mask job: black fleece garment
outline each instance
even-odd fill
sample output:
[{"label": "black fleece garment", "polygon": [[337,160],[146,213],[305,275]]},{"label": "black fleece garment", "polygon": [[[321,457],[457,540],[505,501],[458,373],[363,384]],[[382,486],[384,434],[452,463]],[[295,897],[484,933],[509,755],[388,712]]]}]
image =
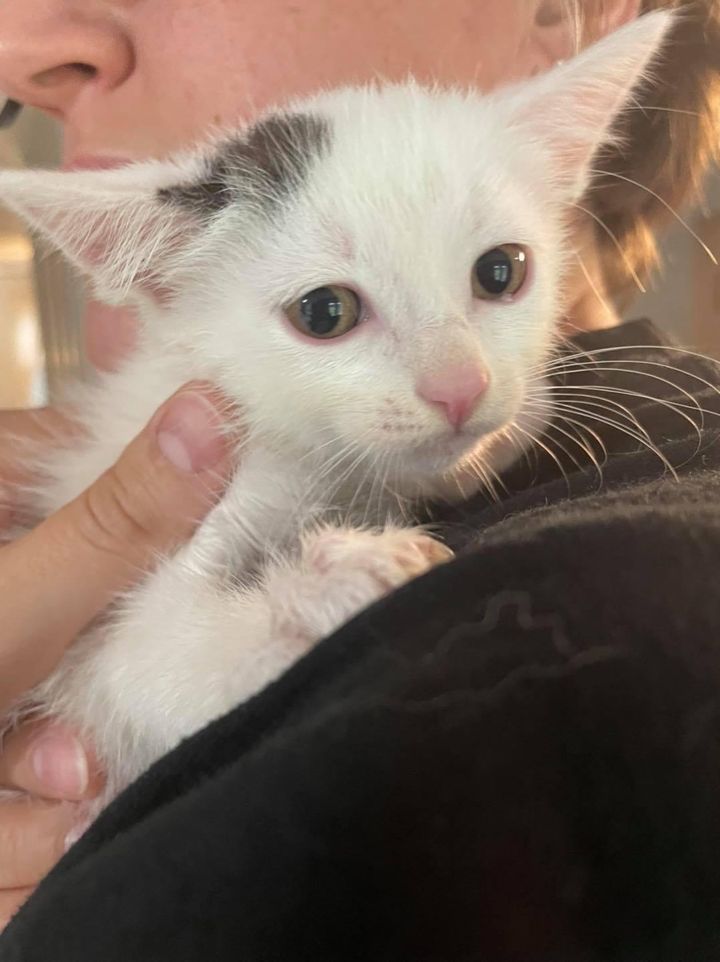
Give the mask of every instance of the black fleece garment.
[{"label": "black fleece garment", "polygon": [[[591,369],[560,375],[567,396],[592,395],[596,414],[621,422],[634,436],[594,422],[608,454],[601,472],[567,435],[550,428],[545,452],[509,471],[495,501],[484,496],[431,515],[459,556],[375,605],[321,644],[265,691],[181,745],[117,800],[47,878],[0,939],[0,962],[598,962],[719,962],[720,952],[720,400],[716,367],[689,354],[667,350],[650,324],[638,322],[575,338],[576,349],[595,352]],[[586,437],[600,461],[600,441]]]}]

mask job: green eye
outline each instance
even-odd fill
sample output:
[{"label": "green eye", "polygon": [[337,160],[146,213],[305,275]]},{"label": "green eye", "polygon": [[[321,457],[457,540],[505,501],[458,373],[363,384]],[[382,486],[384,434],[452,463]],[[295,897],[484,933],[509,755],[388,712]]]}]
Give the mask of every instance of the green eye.
[{"label": "green eye", "polygon": [[474,265],[472,276],[473,293],[478,298],[488,300],[498,299],[516,294],[524,284],[527,272],[527,254],[520,245],[507,244],[492,249],[481,256]]},{"label": "green eye", "polygon": [[338,337],[346,333],[357,325],[360,319],[362,308],[359,298],[352,290],[339,286],[326,286],[311,291],[286,308],[286,315],[295,328],[306,335],[315,338],[326,339]]}]

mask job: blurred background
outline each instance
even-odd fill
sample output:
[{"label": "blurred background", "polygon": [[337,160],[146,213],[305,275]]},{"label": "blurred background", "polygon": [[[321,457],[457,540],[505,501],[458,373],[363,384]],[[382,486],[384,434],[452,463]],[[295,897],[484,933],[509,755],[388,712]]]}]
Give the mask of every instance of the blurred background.
[{"label": "blurred background", "polygon": [[[0,197],[0,408],[34,407],[47,403],[63,380],[82,375],[84,368],[81,329],[82,310],[84,301],[82,281],[68,268],[59,255],[36,251],[24,227],[4,209]],[[60,130],[58,125],[37,111],[25,109],[9,130],[0,130],[0,167],[53,167],[58,165],[60,156]]]},{"label": "blurred background", "polygon": [[[81,323],[84,296],[82,284],[57,255],[37,255],[24,228],[0,208],[0,408],[31,407],[46,403],[65,379],[82,375],[85,368],[82,346]],[[640,295],[626,313],[627,318],[648,317],[685,346],[720,357],[720,272],[695,238],[679,224],[667,233],[663,247],[665,263],[646,295]],[[24,110],[12,128],[0,132],[0,167],[57,166],[59,156],[60,128],[34,110]],[[709,178],[706,207],[696,212],[682,212],[693,230],[720,260],[720,172]]]}]

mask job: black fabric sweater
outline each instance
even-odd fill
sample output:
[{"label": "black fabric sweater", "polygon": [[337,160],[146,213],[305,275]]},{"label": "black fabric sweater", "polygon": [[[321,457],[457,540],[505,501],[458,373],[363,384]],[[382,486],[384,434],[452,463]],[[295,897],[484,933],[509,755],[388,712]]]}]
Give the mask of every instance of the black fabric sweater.
[{"label": "black fabric sweater", "polygon": [[[0,939],[0,962],[608,962],[707,962],[720,960],[720,558],[720,403],[715,366],[694,356],[666,350],[651,325],[640,322],[575,338],[576,348],[595,352],[591,369],[559,377],[568,390],[593,396],[596,412],[625,424],[635,437],[596,422],[585,438],[600,460],[599,435],[609,455],[600,472],[568,437],[550,428],[545,451],[508,472],[497,502],[479,496],[459,508],[432,513],[458,557],[372,607],[320,645],[272,686],[165,757],[110,808],[52,872]],[[613,401],[627,405],[636,421],[623,419]]]}]

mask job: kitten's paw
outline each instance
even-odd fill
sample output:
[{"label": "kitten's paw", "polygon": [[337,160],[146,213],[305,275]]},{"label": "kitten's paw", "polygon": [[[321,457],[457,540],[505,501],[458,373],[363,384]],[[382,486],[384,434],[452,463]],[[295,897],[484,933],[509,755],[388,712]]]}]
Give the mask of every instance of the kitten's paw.
[{"label": "kitten's paw", "polygon": [[377,584],[377,598],[432,568],[453,558],[453,553],[447,547],[418,529],[386,529],[380,532],[351,529],[327,528],[307,537],[303,545],[302,560],[309,569],[321,576],[341,573],[347,576],[368,576]]},{"label": "kitten's paw", "polygon": [[330,634],[357,614],[390,592],[453,556],[450,550],[419,529],[387,529],[377,532],[345,528],[326,528],[304,536],[300,557],[291,567],[282,566],[270,573],[266,586],[271,612],[273,637],[295,651],[306,648]]}]

